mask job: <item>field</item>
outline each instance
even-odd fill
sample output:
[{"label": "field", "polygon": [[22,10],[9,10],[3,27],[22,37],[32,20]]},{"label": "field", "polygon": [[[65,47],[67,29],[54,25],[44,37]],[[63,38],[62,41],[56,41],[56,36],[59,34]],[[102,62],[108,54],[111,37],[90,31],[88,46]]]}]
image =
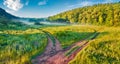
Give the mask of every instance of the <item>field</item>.
[{"label": "field", "polygon": [[59,27],[52,27],[44,28],[43,30],[47,31],[51,33],[57,38],[58,38],[58,39],[60,42],[63,48],[67,48],[65,47],[69,46],[74,43],[78,41],[82,40],[86,38],[90,35],[93,34],[94,30],[94,29],[86,27],[82,28],[81,26],[81,28],[78,26],[59,26],[61,27],[57,26]]},{"label": "field", "polygon": [[87,38],[96,31],[100,33],[94,40],[90,40],[88,45],[81,51],[77,54],[77,56],[73,60],[68,63],[71,64],[102,64],[100,63],[109,64],[119,64],[120,62],[120,52],[119,54],[120,46],[120,31],[119,27],[110,27],[102,26],[84,25],[69,25],[67,26],[59,26],[53,27],[55,26],[50,26],[34,29],[36,28],[30,29],[31,28],[24,30],[6,30],[0,31],[0,64],[27,64],[25,63],[29,64],[31,63],[31,59],[32,59],[43,52],[47,43],[47,39],[46,36],[41,30],[47,31],[49,32],[59,40],[63,49],[64,49],[68,47],[76,42],[83,40]]},{"label": "field", "polygon": [[44,49],[47,43],[47,39],[45,34],[40,31],[36,30],[33,30],[33,31],[30,29],[29,29],[25,31],[19,30],[9,30],[1,31],[0,34],[0,64],[27,64],[31,63],[30,61],[32,57],[33,57],[39,53],[40,54]]},{"label": "field", "polygon": [[[87,64],[85,63],[90,64],[120,64],[120,51],[119,53],[120,49],[120,31],[119,27],[113,27],[97,26],[88,26],[86,27],[90,27],[94,29],[99,32],[100,32],[100,33],[97,38],[89,42],[89,43],[86,48],[85,48],[80,52],[78,54],[75,58],[75,59],[68,63],[71,64]],[[87,26],[83,26],[83,28],[85,27]]]},{"label": "field", "polygon": [[49,32],[50,32],[55,36],[58,38],[61,43],[63,48],[64,48],[71,45],[72,44],[76,42],[85,38],[94,32],[94,30],[95,30],[100,33],[97,37],[96,39],[90,41],[86,48],[80,52],[78,54],[75,58],[75,59],[70,62],[69,64],[87,64],[85,63],[90,64],[110,64],[108,63],[113,64],[119,64],[120,62],[120,51],[119,53],[120,49],[120,31],[119,27],[112,27],[100,26],[84,25],[74,25],[72,26],[66,26],[54,28],[46,28],[43,30],[49,30]]}]

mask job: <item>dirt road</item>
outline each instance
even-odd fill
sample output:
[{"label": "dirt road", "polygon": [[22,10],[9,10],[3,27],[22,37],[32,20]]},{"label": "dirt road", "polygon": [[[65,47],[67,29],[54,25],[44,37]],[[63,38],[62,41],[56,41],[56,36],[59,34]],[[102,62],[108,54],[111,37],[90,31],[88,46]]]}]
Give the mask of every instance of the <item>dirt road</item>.
[{"label": "dirt road", "polygon": [[[32,60],[32,63],[35,64],[68,64],[68,62],[72,60],[73,58],[74,60],[74,58],[77,54],[79,52],[88,44],[89,40],[85,40],[77,42],[66,49],[62,49],[62,48],[58,39],[53,36],[48,32],[44,31],[44,33],[46,33],[48,39],[48,43],[46,48],[43,54],[39,56]],[[90,38],[91,40],[95,38],[99,33],[95,32],[94,34],[90,36]],[[74,49],[73,51],[72,49],[73,49]],[[71,53],[71,49],[72,51]]]}]

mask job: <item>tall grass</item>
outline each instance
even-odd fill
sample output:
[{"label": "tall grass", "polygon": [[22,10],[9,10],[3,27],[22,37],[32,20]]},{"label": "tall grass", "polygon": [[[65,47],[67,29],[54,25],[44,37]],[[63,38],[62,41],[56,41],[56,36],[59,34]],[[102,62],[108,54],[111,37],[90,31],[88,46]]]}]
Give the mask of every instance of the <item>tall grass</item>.
[{"label": "tall grass", "polygon": [[58,27],[49,27],[42,29],[49,32],[53,34],[60,42],[63,48],[65,48],[73,44],[74,43],[75,43],[86,38],[90,35],[93,34],[94,31],[95,30],[87,27],[81,28],[77,26],[60,26]]},{"label": "tall grass", "polygon": [[[119,27],[107,27],[103,26],[105,27],[101,26],[86,26],[89,28],[90,27],[98,31],[99,32],[100,32],[99,36],[95,39],[89,42],[89,44],[85,47],[87,48],[85,48],[80,52],[79,52],[75,58],[76,59],[74,59],[70,62],[68,63],[71,64],[120,64],[120,51],[119,53],[120,49],[120,31]],[[85,26],[83,26],[82,28],[87,27]]]},{"label": "tall grass", "polygon": [[[95,30],[100,33],[95,39],[90,41],[88,45],[81,51],[77,54],[77,56],[73,60],[68,63],[71,64],[120,64],[120,29],[119,29],[120,27],[108,27],[102,26],[84,25],[74,25],[70,26],[65,26],[49,27],[39,28],[41,29],[49,32],[55,36],[60,42],[63,48],[65,48],[69,46],[78,41],[82,40],[86,38],[94,32],[94,30]],[[30,64],[30,61],[33,56],[39,54],[37,53],[41,53],[44,50],[47,43],[46,35],[37,29],[29,29],[25,30],[6,30],[0,31],[0,64]]]},{"label": "tall grass", "polygon": [[30,64],[31,62],[31,58],[35,55],[42,52],[44,50],[47,43],[47,39],[45,34],[37,30],[34,30],[30,29],[25,31],[17,30],[18,31],[12,30],[2,31],[0,35],[0,64]]}]

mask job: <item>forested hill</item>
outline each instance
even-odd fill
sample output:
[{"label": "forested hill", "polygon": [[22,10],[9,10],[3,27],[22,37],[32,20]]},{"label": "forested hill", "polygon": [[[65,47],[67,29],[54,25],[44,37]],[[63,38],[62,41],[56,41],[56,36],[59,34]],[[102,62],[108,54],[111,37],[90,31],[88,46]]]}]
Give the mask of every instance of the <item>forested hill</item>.
[{"label": "forested hill", "polygon": [[19,18],[6,12],[4,9],[0,8],[0,20],[1,18],[12,19],[17,19]]},{"label": "forested hill", "polygon": [[51,21],[63,21],[72,23],[76,22],[75,23],[85,24],[89,24],[102,25],[112,26],[116,26],[120,25],[120,3],[111,3],[107,4],[101,4],[90,6],[88,6],[84,7],[71,10],[58,14],[54,16],[49,17],[48,20]]},{"label": "forested hill", "polygon": [[[0,8],[0,30],[10,29],[14,29],[18,27],[25,25],[20,22],[17,22],[17,19],[18,19],[20,18],[18,17],[17,17],[11,14],[6,12],[4,9]],[[16,21],[14,21],[15,19],[16,19]]]}]

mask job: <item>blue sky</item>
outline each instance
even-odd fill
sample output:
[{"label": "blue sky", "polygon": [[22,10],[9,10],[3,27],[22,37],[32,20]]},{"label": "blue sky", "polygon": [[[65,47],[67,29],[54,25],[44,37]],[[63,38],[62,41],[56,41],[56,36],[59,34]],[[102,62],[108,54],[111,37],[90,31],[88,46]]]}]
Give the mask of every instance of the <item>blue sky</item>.
[{"label": "blue sky", "polygon": [[35,18],[46,17],[51,16],[59,13],[62,12],[72,9],[80,7],[92,5],[100,3],[105,3],[116,2],[120,1],[120,0],[0,0],[0,7],[4,9],[8,12],[14,15],[22,17],[37,17]]}]

